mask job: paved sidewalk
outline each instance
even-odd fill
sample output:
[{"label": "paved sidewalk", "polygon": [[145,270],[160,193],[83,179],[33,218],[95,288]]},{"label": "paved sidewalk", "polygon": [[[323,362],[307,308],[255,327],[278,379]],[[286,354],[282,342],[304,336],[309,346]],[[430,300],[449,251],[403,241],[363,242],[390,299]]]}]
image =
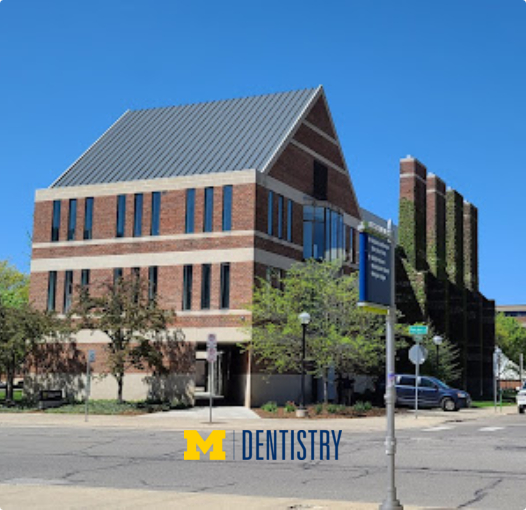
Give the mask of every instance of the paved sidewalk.
[{"label": "paved sidewalk", "polygon": [[[144,418],[161,419],[191,419],[199,421],[209,421],[210,411],[210,407],[199,406],[183,410],[175,410],[164,412],[160,412],[143,416]],[[213,420],[217,421],[240,420],[238,419],[251,420],[260,420],[259,415],[252,410],[246,407],[236,406],[223,406],[214,408],[212,412]]]},{"label": "paved sidewalk", "polygon": [[[68,510],[72,509],[93,510],[110,510],[138,509],[143,510],[178,509],[253,510],[378,510],[379,503],[298,499],[294,498],[274,498],[202,493],[185,493],[170,491],[135,490],[33,485],[0,485],[0,509],[5,510]],[[405,510],[415,510],[429,508],[403,505]]]},{"label": "paved sidewalk", "polygon": [[[205,418],[178,411],[159,414],[124,416],[112,416],[92,415],[86,423],[83,415],[32,413],[0,413],[0,426],[47,427],[66,427],[95,428],[102,427],[163,430],[208,429],[226,428],[230,430],[256,429],[317,429],[321,427],[354,432],[373,432],[386,430],[386,416],[348,419],[343,418],[325,419],[289,419],[219,418],[215,418],[211,425],[208,421],[208,416]],[[445,413],[439,410],[420,411],[418,419],[410,412],[396,414],[396,426],[397,430],[408,429],[427,428],[450,422],[463,422],[517,413],[516,407],[508,407],[495,414],[493,408],[462,410],[456,413]]]}]

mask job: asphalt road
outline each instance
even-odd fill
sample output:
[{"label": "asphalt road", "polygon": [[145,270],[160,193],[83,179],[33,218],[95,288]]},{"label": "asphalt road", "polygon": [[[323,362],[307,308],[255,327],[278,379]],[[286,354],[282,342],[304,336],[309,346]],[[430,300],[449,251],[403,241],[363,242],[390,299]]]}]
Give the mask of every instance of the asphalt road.
[{"label": "asphalt road", "polygon": [[[360,501],[380,501],[384,498],[386,477],[383,433],[342,433],[338,460],[323,461],[277,460],[241,460],[241,433],[236,431],[236,460],[233,460],[233,435],[228,430],[224,445],[227,461],[183,461],[186,444],[182,431],[169,432],[152,430],[55,428],[49,427],[20,428],[2,427],[0,446],[0,484],[63,484],[73,486],[168,490],[282,497],[296,497]],[[437,508],[482,508],[494,510],[523,510],[526,506],[526,417],[521,414],[462,423],[451,422],[435,428],[399,431],[398,435],[397,474],[398,496],[403,504],[430,506]]]}]

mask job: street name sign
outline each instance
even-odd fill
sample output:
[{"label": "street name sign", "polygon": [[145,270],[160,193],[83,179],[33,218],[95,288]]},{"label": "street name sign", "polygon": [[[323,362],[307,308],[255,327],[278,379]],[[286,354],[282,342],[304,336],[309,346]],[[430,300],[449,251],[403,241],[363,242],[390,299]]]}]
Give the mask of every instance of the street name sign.
[{"label": "street name sign", "polygon": [[414,325],[409,327],[409,334],[413,336],[423,336],[428,334],[428,326],[424,325]]}]

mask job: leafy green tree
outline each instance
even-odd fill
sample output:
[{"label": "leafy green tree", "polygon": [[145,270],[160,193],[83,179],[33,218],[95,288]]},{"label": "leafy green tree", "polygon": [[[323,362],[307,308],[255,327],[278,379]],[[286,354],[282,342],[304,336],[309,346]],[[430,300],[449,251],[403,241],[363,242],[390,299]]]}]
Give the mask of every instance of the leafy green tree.
[{"label": "leafy green tree", "polygon": [[27,358],[35,345],[49,337],[63,331],[63,325],[56,322],[54,315],[36,310],[28,304],[29,286],[29,277],[19,271],[6,261],[0,261],[0,371],[6,376],[6,401],[13,401],[14,376],[21,373]]},{"label": "leafy green tree", "polygon": [[28,303],[29,289],[29,276],[19,271],[7,261],[0,261],[0,298],[4,306],[19,307]]},{"label": "leafy green tree", "polygon": [[517,363],[519,362],[520,354],[526,354],[526,329],[516,318],[506,316],[502,313],[497,313],[495,325],[496,343],[502,350],[509,359]]},{"label": "leafy green tree", "polygon": [[429,327],[428,334],[423,338],[422,345],[427,349],[428,353],[425,363],[421,366],[421,374],[426,375],[433,376],[449,384],[458,383],[461,377],[462,371],[460,363],[460,349],[455,345],[444,335],[440,334],[443,340],[437,351],[437,348],[433,341],[433,336],[439,335],[433,327]]},{"label": "leafy green tree", "polygon": [[162,354],[156,345],[160,337],[169,337],[168,325],[174,316],[173,312],[159,308],[156,297],[149,287],[148,282],[133,275],[125,278],[120,278],[114,283],[104,282],[90,289],[81,287],[70,313],[78,328],[103,331],[109,339],[107,346],[107,367],[109,372],[116,380],[118,388],[117,398],[119,403],[123,403],[123,388],[125,372],[131,367],[142,368],[146,365],[160,367],[162,363]]},{"label": "leafy green tree", "polygon": [[305,311],[311,315],[311,321],[307,328],[306,357],[311,362],[309,372],[324,381],[324,400],[327,401],[327,386],[329,369],[333,366],[337,373],[379,374],[383,367],[385,356],[385,317],[367,313],[358,307],[358,293],[357,274],[345,275],[339,262],[318,262],[311,260],[301,264],[295,264],[280,281],[278,286],[262,279],[255,288],[252,306],[252,341],[249,348],[269,372],[301,371],[302,328],[297,315]]}]

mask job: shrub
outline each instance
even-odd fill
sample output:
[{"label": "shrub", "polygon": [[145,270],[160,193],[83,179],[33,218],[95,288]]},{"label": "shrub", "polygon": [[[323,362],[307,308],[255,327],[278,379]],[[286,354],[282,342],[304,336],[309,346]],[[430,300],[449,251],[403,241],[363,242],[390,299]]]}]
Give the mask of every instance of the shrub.
[{"label": "shrub", "polygon": [[317,403],[315,407],[315,412],[317,416],[323,412],[323,404],[321,403]]},{"label": "shrub", "polygon": [[327,409],[328,413],[333,414],[337,414],[341,413],[345,411],[345,407],[344,405],[330,404],[327,407]]},{"label": "shrub", "polygon": [[277,412],[278,408],[277,403],[273,401],[270,401],[261,406],[261,409],[264,411],[273,413]]},{"label": "shrub", "polygon": [[288,413],[294,412],[296,410],[296,406],[294,402],[288,401],[285,405],[285,411]]},{"label": "shrub", "polygon": [[355,412],[366,412],[370,410],[371,410],[372,406],[370,402],[369,401],[363,402],[364,401],[359,401],[354,404],[353,408]]}]

